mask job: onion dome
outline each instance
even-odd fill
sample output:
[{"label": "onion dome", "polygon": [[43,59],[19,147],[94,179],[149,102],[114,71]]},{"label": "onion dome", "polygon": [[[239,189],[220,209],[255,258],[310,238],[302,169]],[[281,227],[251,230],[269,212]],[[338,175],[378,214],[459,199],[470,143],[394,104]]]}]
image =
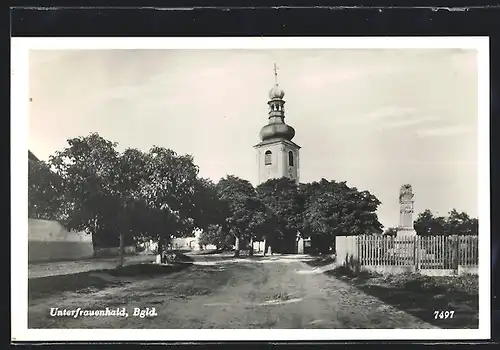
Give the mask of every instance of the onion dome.
[{"label": "onion dome", "polygon": [[269,92],[269,97],[271,100],[276,99],[283,99],[283,98],[285,94],[283,90],[276,84]]},{"label": "onion dome", "polygon": [[260,137],[262,141],[274,139],[285,139],[291,141],[295,134],[295,129],[284,122],[285,116],[285,107],[284,109],[285,102],[283,98],[285,94],[283,90],[278,86],[277,75],[277,68],[275,64],[274,66],[275,84],[269,92],[269,96],[270,100],[268,101],[269,111],[268,124],[263,127],[260,132]]},{"label": "onion dome", "polygon": [[283,122],[277,123],[271,123],[266,125],[261,129],[260,133],[260,137],[262,141],[279,138],[283,138],[287,140],[291,141],[294,136],[295,136],[295,132],[294,128],[288,125]]}]

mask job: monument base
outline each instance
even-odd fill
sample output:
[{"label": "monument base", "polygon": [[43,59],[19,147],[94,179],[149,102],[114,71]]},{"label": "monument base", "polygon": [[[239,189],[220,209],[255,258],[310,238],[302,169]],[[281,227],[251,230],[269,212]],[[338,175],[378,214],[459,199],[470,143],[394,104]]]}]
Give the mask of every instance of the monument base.
[{"label": "monument base", "polygon": [[300,238],[297,243],[297,253],[299,254],[303,254],[304,252],[304,242],[303,238]]},{"label": "monument base", "polygon": [[416,235],[416,231],[414,229],[408,228],[401,228],[397,230],[396,239],[400,239],[402,241],[396,241],[394,248],[401,253],[408,251],[413,251],[413,246],[409,245],[408,245]]},{"label": "monument base", "polygon": [[401,228],[397,230],[397,232],[396,237],[398,238],[415,237],[417,234],[415,230],[411,228]]}]

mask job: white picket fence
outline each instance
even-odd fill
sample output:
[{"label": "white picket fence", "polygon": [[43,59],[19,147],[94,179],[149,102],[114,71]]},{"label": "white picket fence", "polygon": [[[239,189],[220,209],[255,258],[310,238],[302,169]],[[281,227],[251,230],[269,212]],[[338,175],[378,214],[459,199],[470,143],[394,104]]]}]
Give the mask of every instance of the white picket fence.
[{"label": "white picket fence", "polygon": [[426,236],[404,237],[374,236],[340,236],[336,238],[336,252],[337,260],[340,264],[352,266],[356,265],[362,269],[373,270],[381,272],[422,272],[428,274],[448,274],[477,273],[478,259],[478,236]]}]

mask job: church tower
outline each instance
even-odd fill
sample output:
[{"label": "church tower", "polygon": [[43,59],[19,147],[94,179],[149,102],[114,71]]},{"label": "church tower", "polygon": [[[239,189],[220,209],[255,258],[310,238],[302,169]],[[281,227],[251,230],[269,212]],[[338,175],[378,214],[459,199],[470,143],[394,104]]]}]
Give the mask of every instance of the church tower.
[{"label": "church tower", "polygon": [[258,185],[270,179],[277,178],[287,177],[295,180],[298,185],[299,181],[299,152],[300,146],[291,141],[295,135],[295,129],[285,123],[284,92],[278,85],[277,74],[277,68],[275,63],[274,68],[275,84],[269,92],[269,101],[268,124],[263,127],[260,132],[260,136],[261,142],[254,146],[257,152],[258,170]]}]

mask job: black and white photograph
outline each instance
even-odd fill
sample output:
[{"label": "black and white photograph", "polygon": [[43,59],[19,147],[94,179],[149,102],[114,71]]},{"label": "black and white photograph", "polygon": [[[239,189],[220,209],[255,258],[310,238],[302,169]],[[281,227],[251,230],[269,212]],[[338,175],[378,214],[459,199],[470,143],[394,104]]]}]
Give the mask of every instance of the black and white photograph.
[{"label": "black and white photograph", "polygon": [[490,284],[488,38],[375,38],[19,38],[12,41],[12,145],[13,199],[12,270],[13,282],[13,335],[19,340],[246,340],[479,339],[489,337]]}]

